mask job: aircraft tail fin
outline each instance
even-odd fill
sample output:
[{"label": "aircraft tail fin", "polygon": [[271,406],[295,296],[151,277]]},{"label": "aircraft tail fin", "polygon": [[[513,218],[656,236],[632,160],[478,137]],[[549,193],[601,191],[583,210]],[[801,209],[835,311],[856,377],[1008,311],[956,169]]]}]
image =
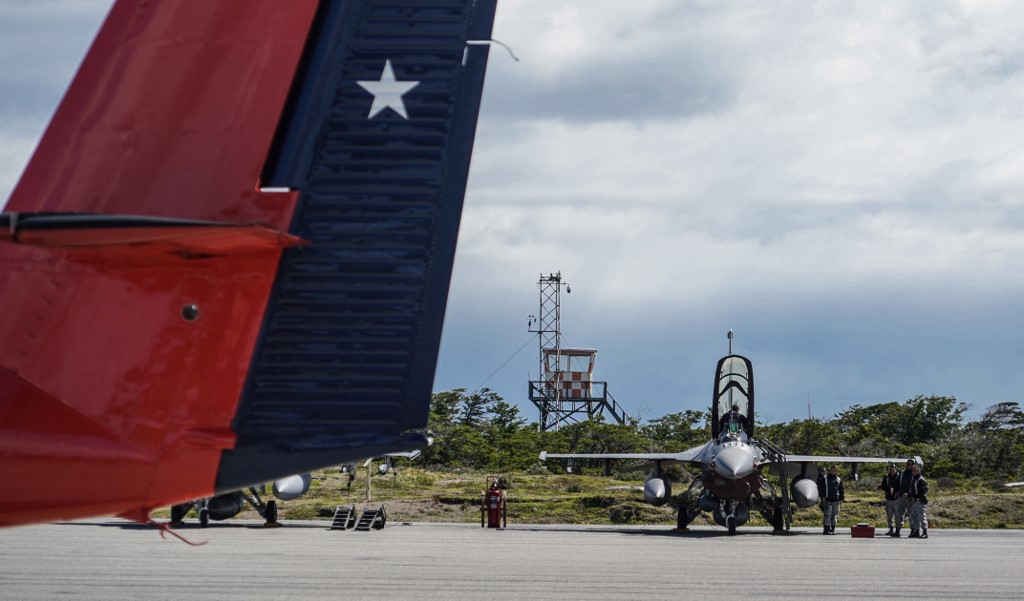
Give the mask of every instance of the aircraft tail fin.
[{"label": "aircraft tail fin", "polygon": [[[0,493],[0,525],[96,515],[100,510],[143,516],[149,509],[365,457],[426,446],[425,428],[489,46],[496,0],[180,0],[171,2],[116,0],[0,218],[0,440],[0,479],[21,482],[19,489]],[[72,461],[51,451],[69,440],[79,446]],[[117,445],[89,445],[90,432],[102,432]]]}]

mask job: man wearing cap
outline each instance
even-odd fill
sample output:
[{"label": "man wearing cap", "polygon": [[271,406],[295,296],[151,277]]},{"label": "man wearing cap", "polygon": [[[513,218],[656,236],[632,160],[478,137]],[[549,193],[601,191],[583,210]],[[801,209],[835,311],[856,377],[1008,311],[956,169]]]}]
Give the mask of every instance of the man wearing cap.
[{"label": "man wearing cap", "polygon": [[822,507],[823,513],[823,535],[834,535],[841,503],[845,500],[844,489],[842,481],[838,474],[838,467],[834,465],[829,468],[828,475],[820,475],[818,480],[819,496],[823,503]]},{"label": "man wearing cap", "polygon": [[915,459],[908,459],[906,463],[906,468],[899,475],[898,499],[895,525],[896,527],[894,538],[900,538],[900,533],[904,518],[908,515],[911,503],[911,494],[913,487],[913,468],[916,464]]},{"label": "man wearing cap", "polygon": [[897,512],[900,477],[897,471],[896,463],[889,463],[887,474],[883,476],[881,483],[878,489],[884,491],[885,501],[885,509],[888,526],[888,531],[885,536],[895,536],[895,519]]}]

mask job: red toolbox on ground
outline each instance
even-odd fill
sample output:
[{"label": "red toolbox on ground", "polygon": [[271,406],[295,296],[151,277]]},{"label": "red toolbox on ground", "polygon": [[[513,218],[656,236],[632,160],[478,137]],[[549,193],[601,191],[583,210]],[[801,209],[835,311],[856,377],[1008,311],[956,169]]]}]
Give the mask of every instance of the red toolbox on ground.
[{"label": "red toolbox on ground", "polygon": [[855,538],[874,538],[875,534],[875,526],[865,523],[860,523],[851,527],[851,535]]}]

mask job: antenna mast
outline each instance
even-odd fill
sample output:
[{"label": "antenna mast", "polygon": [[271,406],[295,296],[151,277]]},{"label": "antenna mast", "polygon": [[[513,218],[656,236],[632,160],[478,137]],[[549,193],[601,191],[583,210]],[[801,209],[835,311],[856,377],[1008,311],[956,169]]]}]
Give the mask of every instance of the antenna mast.
[{"label": "antenna mast", "polygon": [[[541,274],[538,283],[540,292],[538,316],[530,316],[530,331],[538,334],[538,345],[539,373],[543,379],[544,399],[540,405],[540,426],[542,431],[559,424],[557,414],[561,407],[561,370],[556,368],[561,364],[560,300],[561,287],[565,286],[568,294],[571,290],[568,283],[564,282],[560,272],[546,275]],[[550,369],[553,363],[556,369]]]}]

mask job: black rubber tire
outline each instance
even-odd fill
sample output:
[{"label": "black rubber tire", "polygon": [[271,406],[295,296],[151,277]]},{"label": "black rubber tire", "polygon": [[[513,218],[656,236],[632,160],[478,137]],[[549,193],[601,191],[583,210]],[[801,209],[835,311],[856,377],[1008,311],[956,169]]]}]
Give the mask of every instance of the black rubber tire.
[{"label": "black rubber tire", "polygon": [[682,530],[687,528],[689,523],[687,505],[686,503],[681,503],[678,509],[677,516],[677,529]]},{"label": "black rubber tire", "polygon": [[183,523],[185,515],[187,514],[191,507],[189,504],[181,504],[177,505],[172,505],[171,510],[171,517],[170,522],[173,524],[179,524]]}]

